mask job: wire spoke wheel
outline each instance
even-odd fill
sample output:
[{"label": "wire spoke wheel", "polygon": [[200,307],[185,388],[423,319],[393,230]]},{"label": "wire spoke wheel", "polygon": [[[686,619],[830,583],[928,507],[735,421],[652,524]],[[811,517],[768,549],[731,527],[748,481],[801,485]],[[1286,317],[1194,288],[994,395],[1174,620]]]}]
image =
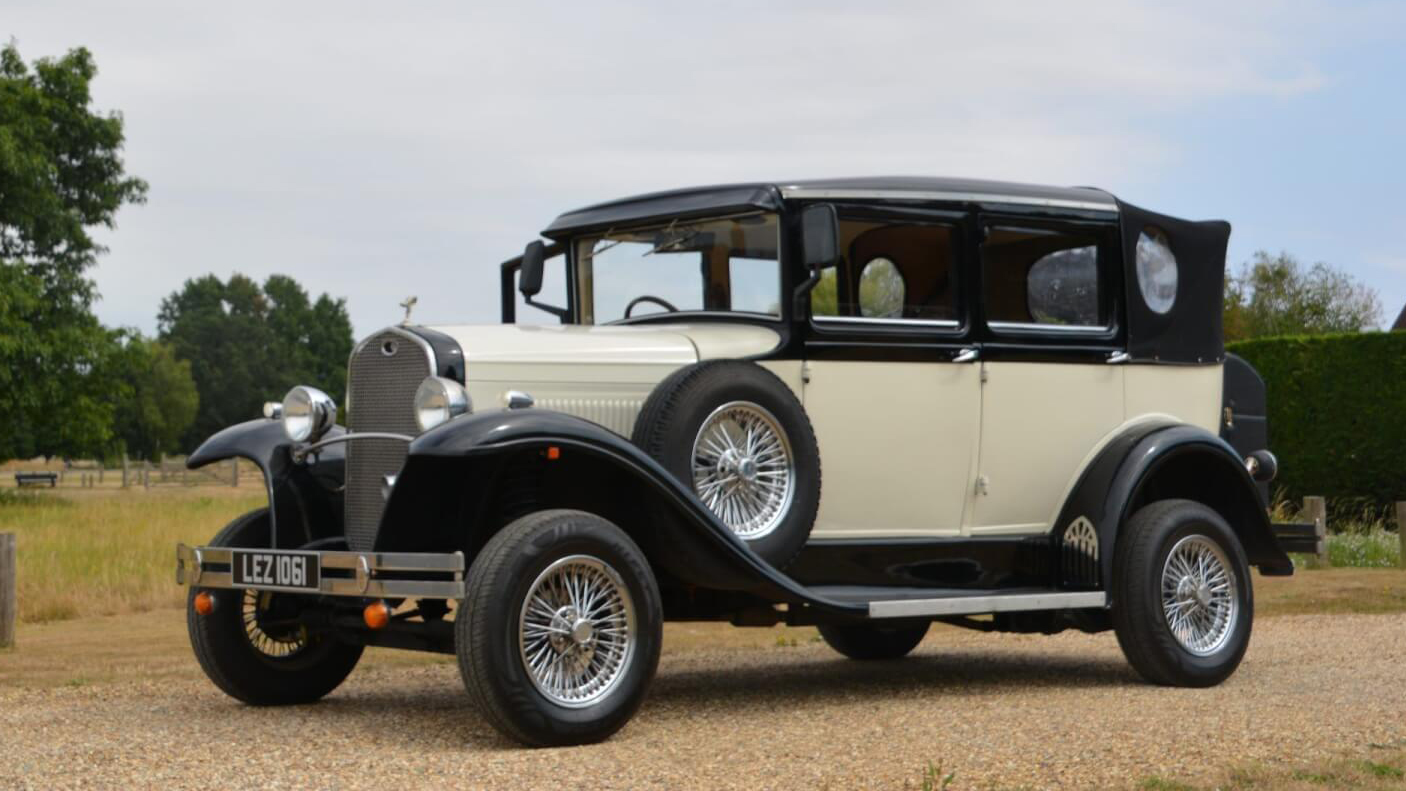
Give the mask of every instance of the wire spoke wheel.
[{"label": "wire spoke wheel", "polygon": [[1208,656],[1220,650],[1233,632],[1239,615],[1239,601],[1236,578],[1227,556],[1217,543],[1205,536],[1191,535],[1178,541],[1166,557],[1161,576],[1161,602],[1167,625],[1174,637],[1185,650],[1197,656]]},{"label": "wire spoke wheel", "polygon": [[745,539],[755,539],[770,534],[783,519],[794,495],[796,474],[792,449],[785,433],[774,416],[760,405],[735,400],[718,407],[701,425],[693,446],[692,467],[695,494],[737,535]]},{"label": "wire spoke wheel", "polygon": [[572,708],[586,707],[606,696],[624,675],[635,647],[637,624],[633,601],[621,575],[603,561],[589,555],[572,555],[555,561],[537,577],[524,600],[519,618],[519,644],[523,664],[536,689],[555,704]]},{"label": "wire spoke wheel", "polygon": [[311,641],[306,627],[299,625],[285,625],[277,623],[278,614],[276,594],[272,592],[245,589],[243,594],[241,611],[245,634],[254,649],[265,656],[275,659],[286,659],[294,657],[309,648]]}]

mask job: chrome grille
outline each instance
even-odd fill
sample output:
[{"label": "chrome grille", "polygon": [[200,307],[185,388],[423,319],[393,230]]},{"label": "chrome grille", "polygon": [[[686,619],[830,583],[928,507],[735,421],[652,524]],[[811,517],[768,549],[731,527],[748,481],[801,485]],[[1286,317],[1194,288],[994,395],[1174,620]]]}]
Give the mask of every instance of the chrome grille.
[{"label": "chrome grille", "polygon": [[[432,354],[423,340],[405,331],[387,328],[367,338],[354,350],[349,363],[348,382],[348,426],[351,432],[391,432],[413,436],[419,433],[413,406],[415,392],[425,377],[433,372]],[[397,440],[368,439],[346,443],[345,532],[349,547],[357,551],[372,550],[384,507],[382,488],[385,476],[398,474],[406,459],[407,443]]]}]

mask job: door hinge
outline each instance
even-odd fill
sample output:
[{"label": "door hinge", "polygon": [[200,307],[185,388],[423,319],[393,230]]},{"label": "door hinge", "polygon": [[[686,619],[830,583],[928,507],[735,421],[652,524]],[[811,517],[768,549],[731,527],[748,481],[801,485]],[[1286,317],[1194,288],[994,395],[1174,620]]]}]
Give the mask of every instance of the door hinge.
[{"label": "door hinge", "polygon": [[811,366],[809,361],[803,361],[801,368],[801,378],[802,384],[809,384],[811,380]]},{"label": "door hinge", "polygon": [[975,490],[978,495],[989,495],[989,478],[984,475],[979,475],[976,480]]},{"label": "door hinge", "polygon": [[983,363],[980,373],[980,383],[984,384],[988,382],[989,376],[989,371]]}]

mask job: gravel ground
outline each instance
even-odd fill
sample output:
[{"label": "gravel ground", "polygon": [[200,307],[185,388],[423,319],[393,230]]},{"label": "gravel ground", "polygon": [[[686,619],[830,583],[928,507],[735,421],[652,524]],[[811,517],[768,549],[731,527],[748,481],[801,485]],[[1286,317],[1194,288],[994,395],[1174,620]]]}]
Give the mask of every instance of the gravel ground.
[{"label": "gravel ground", "polygon": [[1111,635],[1012,636],[936,630],[909,660],[872,665],[845,661],[817,642],[788,647],[701,649],[714,626],[669,625],[692,636],[689,648],[667,650],[650,696],[633,722],[608,743],[578,748],[527,751],[502,740],[471,710],[453,664],[398,665],[373,662],[320,705],[258,710],[236,704],[196,677],[51,689],[0,688],[0,787],[327,788],[801,788],[917,788],[929,761],[957,774],[953,788],[1054,788],[1131,787],[1150,775],[1205,780],[1252,761],[1301,763],[1406,740],[1406,615],[1288,616],[1259,620],[1246,661],[1228,683],[1210,690],[1159,689],[1140,682],[1124,662]]}]

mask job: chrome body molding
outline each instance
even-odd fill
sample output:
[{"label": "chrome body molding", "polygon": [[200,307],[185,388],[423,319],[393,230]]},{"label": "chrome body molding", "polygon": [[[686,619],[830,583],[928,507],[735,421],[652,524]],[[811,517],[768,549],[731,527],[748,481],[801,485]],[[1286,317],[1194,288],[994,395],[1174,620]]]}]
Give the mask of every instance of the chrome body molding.
[{"label": "chrome body molding", "polygon": [[870,618],[932,617],[1022,611],[1100,608],[1107,606],[1107,594],[1101,591],[1087,592],[1047,592],[1022,594],[883,601],[871,601],[868,606]]},{"label": "chrome body molding", "polygon": [[[178,584],[204,588],[269,590],[317,595],[380,598],[414,598],[461,599],[465,594],[465,559],[462,552],[442,553],[395,553],[336,551],[298,551],[246,548],[265,554],[318,555],[320,573],[320,590],[234,583],[231,570],[232,550],[245,548],[213,547],[190,547],[180,543],[177,547],[176,580]],[[423,579],[427,575],[438,575],[443,579]]]},{"label": "chrome body molding", "polygon": [[1024,205],[1043,207],[1107,212],[1117,214],[1119,210],[1116,201],[1089,201],[993,193],[891,189],[810,188],[805,187],[782,186],[780,191],[784,199],[836,200],[840,199],[873,200],[921,200],[972,203]]}]

